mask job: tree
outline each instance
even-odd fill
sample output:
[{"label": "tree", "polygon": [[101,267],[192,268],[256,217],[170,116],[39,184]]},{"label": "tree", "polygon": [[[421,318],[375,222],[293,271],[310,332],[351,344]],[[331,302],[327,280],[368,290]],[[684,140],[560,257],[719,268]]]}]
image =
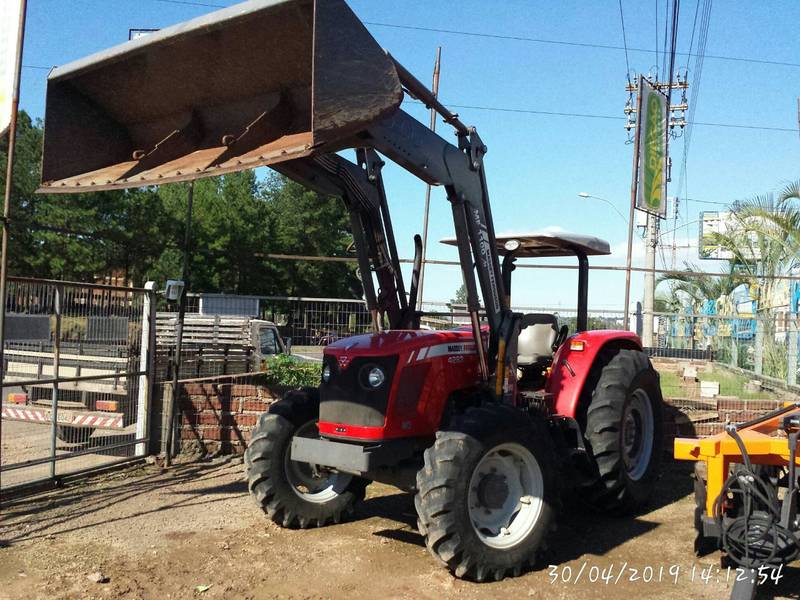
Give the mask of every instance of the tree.
[{"label": "tree", "polygon": [[[9,266],[11,274],[89,281],[117,270],[128,272],[160,251],[155,233],[159,230],[159,211],[154,209],[155,196],[152,190],[137,190],[91,193],[72,195],[40,195],[35,193],[39,184],[43,130],[40,122],[34,123],[24,111],[19,113],[12,192]],[[5,185],[7,136],[0,143],[4,150],[0,156],[0,187]]]},{"label": "tree", "polygon": [[[319,256],[349,257],[347,250],[352,241],[348,213],[340,199],[322,196],[284,177],[273,175],[265,180],[260,187],[260,195],[266,202],[269,227],[271,253]],[[345,262],[281,261],[274,287],[289,295],[311,295],[347,298],[359,298],[363,293],[353,265]]]},{"label": "tree", "polygon": [[467,302],[467,291],[465,286],[466,285],[462,283],[460,287],[456,290],[455,294],[455,298],[451,299],[451,304],[456,305],[465,305]]},{"label": "tree", "polygon": [[[43,131],[41,122],[34,122],[22,111],[19,117],[12,194],[12,216],[9,260],[10,274],[91,282],[114,273],[139,286],[149,279],[160,281],[181,276],[188,185],[179,183],[165,186],[70,195],[34,194],[39,184]],[[350,263],[295,262],[268,258],[267,254],[344,255],[351,239],[347,209],[339,199],[325,198],[275,174],[259,182],[252,171],[195,181],[192,233],[191,290],[196,291],[264,295],[292,295],[361,297],[361,286]],[[0,150],[0,185],[4,185],[6,154]],[[0,144],[7,149],[7,136]]]},{"label": "tree", "polygon": [[728,295],[741,281],[732,266],[725,272],[721,272],[719,276],[690,274],[701,270],[689,263],[684,263],[686,274],[680,273],[661,276],[657,280],[657,286],[664,281],[669,283],[669,294],[657,296],[656,300],[665,311],[676,312],[681,311],[688,300],[693,310],[698,310],[706,300],[716,300],[724,295]]},{"label": "tree", "polygon": [[[731,208],[731,221],[733,225],[726,232],[712,234],[714,242],[734,256],[727,271],[718,277],[704,276],[672,275],[660,278],[659,282],[670,281],[673,294],[683,293],[696,304],[728,294],[739,284],[746,282],[757,285],[764,300],[771,298],[778,281],[775,277],[789,274],[800,265],[800,181],[788,185],[776,196],[770,193],[735,202]],[[693,266],[687,264],[687,271],[697,270]]]},{"label": "tree", "polygon": [[706,300],[716,300],[732,291],[740,283],[749,283],[751,290],[757,291],[759,320],[763,329],[765,372],[776,377],[784,377],[786,365],[785,347],[776,340],[775,320],[777,307],[772,305],[778,286],[786,284],[777,277],[791,274],[800,264],[800,182],[789,183],[778,195],[770,193],[735,202],[731,208],[731,221],[726,231],[714,234],[713,242],[734,256],[729,262],[729,271],[718,278],[707,277],[671,276],[663,280],[670,280],[673,298],[681,295],[690,299],[694,308]]}]

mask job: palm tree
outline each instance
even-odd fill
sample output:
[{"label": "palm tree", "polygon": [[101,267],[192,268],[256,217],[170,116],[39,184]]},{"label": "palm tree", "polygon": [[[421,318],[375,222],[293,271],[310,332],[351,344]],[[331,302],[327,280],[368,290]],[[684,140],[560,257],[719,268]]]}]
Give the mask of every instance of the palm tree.
[{"label": "palm tree", "polygon": [[768,194],[737,202],[732,207],[732,225],[726,232],[715,234],[714,241],[720,246],[730,251],[734,258],[732,262],[752,285],[758,285],[758,315],[763,328],[763,351],[765,372],[773,376],[783,378],[786,372],[785,346],[776,342],[775,329],[776,309],[781,307],[773,305],[776,288],[785,282],[775,277],[791,275],[800,265],[800,181],[788,184],[778,195]]},{"label": "palm tree", "polygon": [[796,201],[800,200],[800,181],[788,185],[778,196],[767,194],[734,203],[731,212],[733,226],[723,233],[714,233],[714,241],[733,255],[733,262],[742,274],[759,286],[763,309],[773,308],[764,304],[773,298],[773,292],[779,280],[774,277],[790,275],[800,264],[800,205]]},{"label": "palm tree", "polygon": [[661,276],[657,280],[657,287],[662,281],[670,284],[668,296],[661,296],[667,306],[680,308],[684,305],[686,300],[690,301],[693,309],[697,309],[707,300],[716,300],[722,296],[727,295],[742,281],[732,265],[727,272],[722,272],[717,276],[699,274],[700,269],[690,263],[685,263],[685,271],[681,273],[675,273]]},{"label": "palm tree", "polygon": [[727,273],[720,273],[720,277],[688,275],[698,269],[690,264],[686,264],[686,275],[676,274],[660,277],[658,283],[670,281],[671,296],[689,298],[695,306],[728,294],[740,283],[747,282],[758,285],[763,309],[771,309],[764,303],[773,297],[773,291],[778,281],[773,277],[790,275],[800,264],[800,180],[789,184],[776,196],[771,193],[736,202],[731,207],[731,224],[726,232],[712,234],[714,242],[732,255]]},{"label": "palm tree", "polygon": [[698,269],[687,263],[685,274],[668,275],[659,279],[659,283],[667,280],[670,284],[669,295],[666,299],[668,305],[682,305],[688,300],[694,309],[699,309],[706,300],[717,300],[724,295],[729,295],[738,284],[745,283],[758,290],[760,320],[763,325],[764,365],[766,373],[782,378],[786,369],[785,347],[775,341],[775,309],[780,308],[772,305],[777,285],[786,285],[774,277],[791,275],[800,265],[800,180],[788,184],[777,195],[770,193],[734,202],[727,230],[713,235],[713,242],[731,254],[728,271],[717,276],[700,276],[691,274]]}]

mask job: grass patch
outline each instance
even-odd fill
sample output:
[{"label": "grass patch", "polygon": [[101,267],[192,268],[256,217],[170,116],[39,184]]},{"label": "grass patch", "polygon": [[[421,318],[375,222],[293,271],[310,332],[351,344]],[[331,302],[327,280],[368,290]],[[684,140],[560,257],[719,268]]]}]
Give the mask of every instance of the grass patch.
[{"label": "grass patch", "polygon": [[[727,396],[736,396],[742,399],[769,399],[775,396],[766,390],[755,392],[745,391],[744,386],[751,378],[726,371],[722,368],[716,367],[714,372],[707,373],[699,371],[698,378],[702,381],[717,381],[720,385],[720,395]],[[675,396],[684,397],[690,395],[691,384],[684,384],[682,378],[673,370],[660,371],[661,387],[664,395],[668,397]]]}]

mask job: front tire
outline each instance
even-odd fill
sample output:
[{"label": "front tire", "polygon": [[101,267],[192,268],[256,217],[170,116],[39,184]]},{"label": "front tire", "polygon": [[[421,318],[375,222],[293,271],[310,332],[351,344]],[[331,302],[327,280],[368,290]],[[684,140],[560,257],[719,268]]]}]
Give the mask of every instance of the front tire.
[{"label": "front tire", "polygon": [[635,512],[647,502],[655,486],[663,452],[663,403],[658,376],[645,353],[639,350],[622,349],[612,356],[601,356],[598,375],[586,416],[585,437],[598,469],[598,480],[592,490],[590,504],[602,510],[619,514]]},{"label": "front tire", "polygon": [[295,436],[318,438],[317,422],[319,415],[319,393],[314,387],[289,392],[260,417],[244,457],[249,490],[259,507],[278,525],[289,528],[305,528],[325,525],[331,522],[338,523],[352,514],[356,503],[364,498],[367,481],[354,476],[322,470],[317,466],[290,460],[291,439]]},{"label": "front tire", "polygon": [[482,581],[488,578],[499,580],[508,575],[518,575],[535,562],[554,521],[558,496],[554,457],[545,421],[537,415],[529,415],[507,406],[487,405],[469,409],[450,427],[437,433],[435,444],[424,452],[424,468],[418,471],[416,505],[422,534],[429,552],[458,577]]}]

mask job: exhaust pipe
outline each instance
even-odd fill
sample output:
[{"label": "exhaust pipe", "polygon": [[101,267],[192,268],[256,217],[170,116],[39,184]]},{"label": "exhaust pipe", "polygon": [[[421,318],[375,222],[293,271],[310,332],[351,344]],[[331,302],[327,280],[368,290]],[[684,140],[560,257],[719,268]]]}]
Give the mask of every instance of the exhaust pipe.
[{"label": "exhaust pipe", "polygon": [[143,37],[53,70],[48,78],[41,192],[61,193],[145,186],[214,176],[355,146],[358,133],[398,109],[404,94],[395,65],[343,0],[251,0]]}]

